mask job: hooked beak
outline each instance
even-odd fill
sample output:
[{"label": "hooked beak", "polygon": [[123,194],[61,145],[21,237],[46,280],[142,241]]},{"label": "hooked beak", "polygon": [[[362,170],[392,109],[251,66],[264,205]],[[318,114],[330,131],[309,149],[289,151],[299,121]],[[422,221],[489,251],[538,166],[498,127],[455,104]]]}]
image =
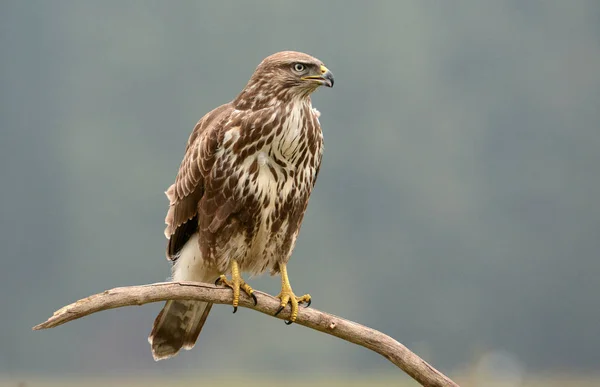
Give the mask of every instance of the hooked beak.
[{"label": "hooked beak", "polygon": [[323,85],[329,87],[333,87],[334,83],[334,78],[332,72],[323,65],[321,65],[320,70],[321,74],[320,75],[308,76],[301,78],[304,80],[313,80],[317,81],[320,85]]}]

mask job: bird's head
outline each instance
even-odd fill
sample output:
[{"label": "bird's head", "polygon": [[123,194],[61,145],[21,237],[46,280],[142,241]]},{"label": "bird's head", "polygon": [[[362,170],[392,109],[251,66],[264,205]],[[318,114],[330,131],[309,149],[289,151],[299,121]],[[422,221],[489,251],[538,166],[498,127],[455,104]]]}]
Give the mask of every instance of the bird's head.
[{"label": "bird's head", "polygon": [[320,86],[332,87],[334,83],[333,75],[321,61],[307,54],[291,51],[284,51],[272,55],[264,59],[255,71],[255,75],[263,79],[268,82],[288,88],[295,89],[299,92],[307,90],[311,92],[315,90]]},{"label": "bird's head", "polygon": [[259,64],[247,85],[236,101],[251,105],[255,107],[275,102],[307,97],[320,86],[333,87],[334,81],[333,74],[321,61],[305,53],[290,51],[282,51],[274,54],[266,58]]}]

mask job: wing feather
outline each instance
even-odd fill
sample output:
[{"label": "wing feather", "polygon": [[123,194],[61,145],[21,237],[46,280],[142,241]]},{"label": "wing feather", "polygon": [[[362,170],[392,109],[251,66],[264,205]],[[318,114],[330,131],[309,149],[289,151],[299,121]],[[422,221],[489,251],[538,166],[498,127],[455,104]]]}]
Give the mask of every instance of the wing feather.
[{"label": "wing feather", "polygon": [[227,119],[233,110],[231,104],[225,104],[208,113],[196,124],[187,144],[185,154],[180,166],[175,182],[166,190],[166,195],[169,200],[169,208],[165,219],[166,227],[164,232],[169,241],[167,248],[167,258],[174,261],[183,246],[198,227],[198,205],[204,194],[205,188],[205,181],[213,165],[218,145],[220,134]]}]

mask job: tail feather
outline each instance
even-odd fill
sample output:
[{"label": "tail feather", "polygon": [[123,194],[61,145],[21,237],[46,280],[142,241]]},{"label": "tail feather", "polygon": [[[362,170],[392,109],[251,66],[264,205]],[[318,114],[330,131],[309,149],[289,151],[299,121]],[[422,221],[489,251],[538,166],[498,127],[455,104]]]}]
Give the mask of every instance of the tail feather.
[{"label": "tail feather", "polygon": [[183,344],[183,348],[186,350],[189,350],[193,348],[197,340],[210,311],[212,307],[213,303],[201,303],[204,305],[203,310],[198,321],[189,327],[193,328],[188,331]]},{"label": "tail feather", "polygon": [[153,328],[148,340],[151,345],[152,354],[155,360],[162,360],[173,356],[177,354],[181,348],[188,350],[193,348],[211,309],[213,303],[208,303],[196,301],[178,300],[169,300],[165,305],[155,320]]},{"label": "tail feather", "polygon": [[[152,354],[155,360],[165,359],[176,355],[182,348],[188,350],[193,348],[211,309],[213,303],[189,300],[171,300],[166,302],[164,307],[156,318],[148,340],[151,345]],[[194,233],[187,240],[174,261],[173,276],[173,281],[189,281],[212,282],[217,276],[216,271],[212,267],[205,265],[200,252],[198,241],[198,234]]]}]

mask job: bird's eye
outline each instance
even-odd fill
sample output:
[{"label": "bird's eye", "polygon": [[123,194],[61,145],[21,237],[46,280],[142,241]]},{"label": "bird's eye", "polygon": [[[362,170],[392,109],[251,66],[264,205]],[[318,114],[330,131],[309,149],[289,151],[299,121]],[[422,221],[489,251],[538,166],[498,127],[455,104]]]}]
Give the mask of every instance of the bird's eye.
[{"label": "bird's eye", "polygon": [[306,67],[305,66],[304,64],[300,63],[295,63],[293,67],[296,72],[300,73],[304,71]]}]

